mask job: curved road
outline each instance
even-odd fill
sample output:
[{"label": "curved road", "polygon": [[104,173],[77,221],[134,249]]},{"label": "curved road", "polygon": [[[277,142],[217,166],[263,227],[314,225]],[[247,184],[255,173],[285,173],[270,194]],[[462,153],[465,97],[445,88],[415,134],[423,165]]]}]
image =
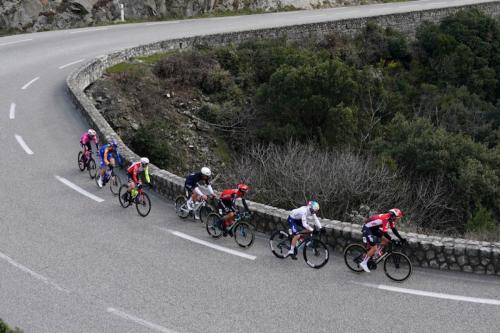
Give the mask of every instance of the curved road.
[{"label": "curved road", "polygon": [[[172,204],[154,196],[152,213],[145,219],[139,217],[133,209],[123,210],[107,188],[99,191],[93,182],[75,168],[79,134],[87,128],[65,92],[65,79],[69,72],[89,59],[115,50],[168,38],[285,25],[388,12],[402,12],[412,9],[478,1],[445,1],[441,0],[262,15],[136,24],[30,34],[0,38],[0,135],[3,148],[0,169],[3,173],[0,206],[0,317],[27,332],[260,332],[310,331],[322,332],[366,330],[429,332],[497,332],[500,325],[500,278],[418,269],[405,284],[392,284],[380,270],[370,275],[356,275],[347,271],[338,253],[334,253],[328,265],[317,271],[307,267],[302,260],[278,260],[272,256],[263,237],[250,249],[244,252],[223,252],[181,237],[185,235],[232,250],[239,251],[231,239],[212,241],[198,223],[181,221],[175,216]],[[90,198],[71,188],[71,183],[98,197]]]}]

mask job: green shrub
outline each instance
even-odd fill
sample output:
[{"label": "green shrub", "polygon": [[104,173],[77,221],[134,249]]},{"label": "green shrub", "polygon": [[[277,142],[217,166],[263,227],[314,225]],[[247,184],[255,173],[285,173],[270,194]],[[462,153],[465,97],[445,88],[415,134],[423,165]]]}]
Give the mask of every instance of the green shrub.
[{"label": "green shrub", "polygon": [[12,329],[4,322],[0,319],[0,333],[22,333],[22,331],[18,328]]}]

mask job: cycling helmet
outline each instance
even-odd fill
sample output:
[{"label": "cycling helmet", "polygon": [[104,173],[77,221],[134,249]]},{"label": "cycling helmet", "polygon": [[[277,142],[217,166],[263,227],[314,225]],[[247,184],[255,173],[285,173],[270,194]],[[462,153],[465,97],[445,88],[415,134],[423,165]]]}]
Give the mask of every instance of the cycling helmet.
[{"label": "cycling helmet", "polygon": [[238,191],[242,193],[246,193],[249,189],[249,186],[245,184],[241,183],[243,184],[239,184],[238,187]]},{"label": "cycling helmet", "polygon": [[110,143],[113,147],[114,148],[116,149],[118,146],[118,142],[114,139],[113,138],[110,142]]},{"label": "cycling helmet", "polygon": [[392,208],[394,209],[390,209],[389,212],[393,218],[399,218],[403,216],[403,214],[401,210],[397,208]]},{"label": "cycling helmet", "polygon": [[320,207],[318,202],[314,201],[309,201],[308,204],[308,206],[312,212],[316,212],[319,211]]},{"label": "cycling helmet", "polygon": [[96,131],[92,129],[89,129],[87,132],[90,137],[95,137],[96,135]]},{"label": "cycling helmet", "polygon": [[201,170],[202,175],[209,177],[211,176],[211,170],[207,167],[202,167]]},{"label": "cycling helmet", "polygon": [[144,166],[148,164],[149,164],[149,159],[146,157],[142,157],[140,160],[141,164]]}]

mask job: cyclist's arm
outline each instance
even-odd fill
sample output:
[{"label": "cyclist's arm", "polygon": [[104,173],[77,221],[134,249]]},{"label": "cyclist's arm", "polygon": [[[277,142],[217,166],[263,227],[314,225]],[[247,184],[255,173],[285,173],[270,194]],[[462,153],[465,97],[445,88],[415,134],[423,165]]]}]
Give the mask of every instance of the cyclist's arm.
[{"label": "cyclist's arm", "polygon": [[199,196],[203,196],[204,195],[199,188],[199,184],[196,184],[196,186],[194,190],[194,192],[198,194]]},{"label": "cyclist's arm", "polygon": [[145,179],[148,184],[150,183],[149,169],[147,166],[144,170]]},{"label": "cyclist's arm", "polygon": [[316,214],[311,215],[313,216],[314,222],[317,228],[320,229],[322,228],[322,226]]},{"label": "cyclist's arm", "polygon": [[209,191],[210,195],[213,195],[211,196],[215,195],[212,187],[209,183],[207,186],[207,188]]},{"label": "cyclist's arm", "polygon": [[244,207],[247,212],[251,212],[250,211],[247,204],[245,199],[243,197],[242,199],[242,203]]},{"label": "cyclist's arm", "polygon": [[108,159],[109,149],[110,148],[106,148],[104,152],[104,162],[106,165],[110,165],[110,163]]},{"label": "cyclist's arm", "polygon": [[403,238],[400,234],[396,228],[391,226],[391,229],[395,236],[399,238],[401,240],[403,240]]},{"label": "cyclist's arm", "polygon": [[135,169],[132,172],[132,178],[134,182],[134,183],[138,184],[139,182],[138,176],[137,169],[133,168]]},{"label": "cyclist's arm", "polygon": [[307,230],[311,232],[314,230],[307,222],[307,214],[303,214],[302,217],[302,226]]},{"label": "cyclist's arm", "polygon": [[118,150],[116,150],[116,158],[119,165],[122,166],[122,161],[121,156]]}]

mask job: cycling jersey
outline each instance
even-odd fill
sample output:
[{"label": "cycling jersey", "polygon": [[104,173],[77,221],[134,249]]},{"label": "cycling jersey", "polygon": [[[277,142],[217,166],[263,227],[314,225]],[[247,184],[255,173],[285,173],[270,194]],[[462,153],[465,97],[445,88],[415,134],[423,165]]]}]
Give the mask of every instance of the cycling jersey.
[{"label": "cycling jersey", "polygon": [[91,150],[91,143],[92,141],[95,143],[97,151],[99,149],[98,146],[98,138],[96,134],[93,138],[94,139],[91,139],[87,132],[84,132],[81,137],[80,140],[81,145],[83,146],[87,146],[88,149]]},{"label": "cycling jersey", "polygon": [[371,229],[380,228],[383,233],[387,233],[388,229],[388,225],[389,226],[393,229],[395,228],[395,224],[394,221],[390,221],[391,215],[390,213],[386,213],[384,214],[380,214],[374,215],[369,217],[365,223],[366,227]]},{"label": "cycling jersey", "polygon": [[117,149],[115,150],[111,144],[107,144],[102,146],[99,150],[99,152],[101,164],[100,165],[102,169],[110,163],[109,159],[113,158],[113,155],[115,155],[116,159],[119,164],[121,164],[121,158],[119,153]]},{"label": "cycling jersey", "polygon": [[307,222],[308,217],[312,218],[315,224],[318,228],[322,227],[320,222],[316,214],[311,212],[310,208],[307,206],[302,206],[302,207],[292,210],[290,214],[288,222],[293,224],[297,224],[301,223],[301,227],[310,231],[314,230]]},{"label": "cycling jersey", "polygon": [[236,200],[241,197],[243,205],[247,212],[248,211],[249,211],[246,201],[242,196],[240,191],[237,189],[226,189],[221,193],[220,198],[220,205],[223,210],[227,213],[230,211],[237,211]]},{"label": "cycling jersey", "polygon": [[203,194],[198,188],[200,182],[204,182],[208,189],[211,195],[214,195],[214,192],[210,184],[209,179],[210,178],[204,179],[202,179],[203,175],[201,172],[197,172],[199,173],[193,173],[187,176],[185,182],[185,187],[189,194],[190,196],[193,191],[197,192],[198,195],[203,195]]},{"label": "cycling jersey", "polygon": [[141,162],[134,162],[127,170],[130,179],[137,183],[139,182],[138,176],[140,173],[144,173],[144,176],[147,183],[150,183],[149,171],[149,167],[148,166],[144,167]]}]

